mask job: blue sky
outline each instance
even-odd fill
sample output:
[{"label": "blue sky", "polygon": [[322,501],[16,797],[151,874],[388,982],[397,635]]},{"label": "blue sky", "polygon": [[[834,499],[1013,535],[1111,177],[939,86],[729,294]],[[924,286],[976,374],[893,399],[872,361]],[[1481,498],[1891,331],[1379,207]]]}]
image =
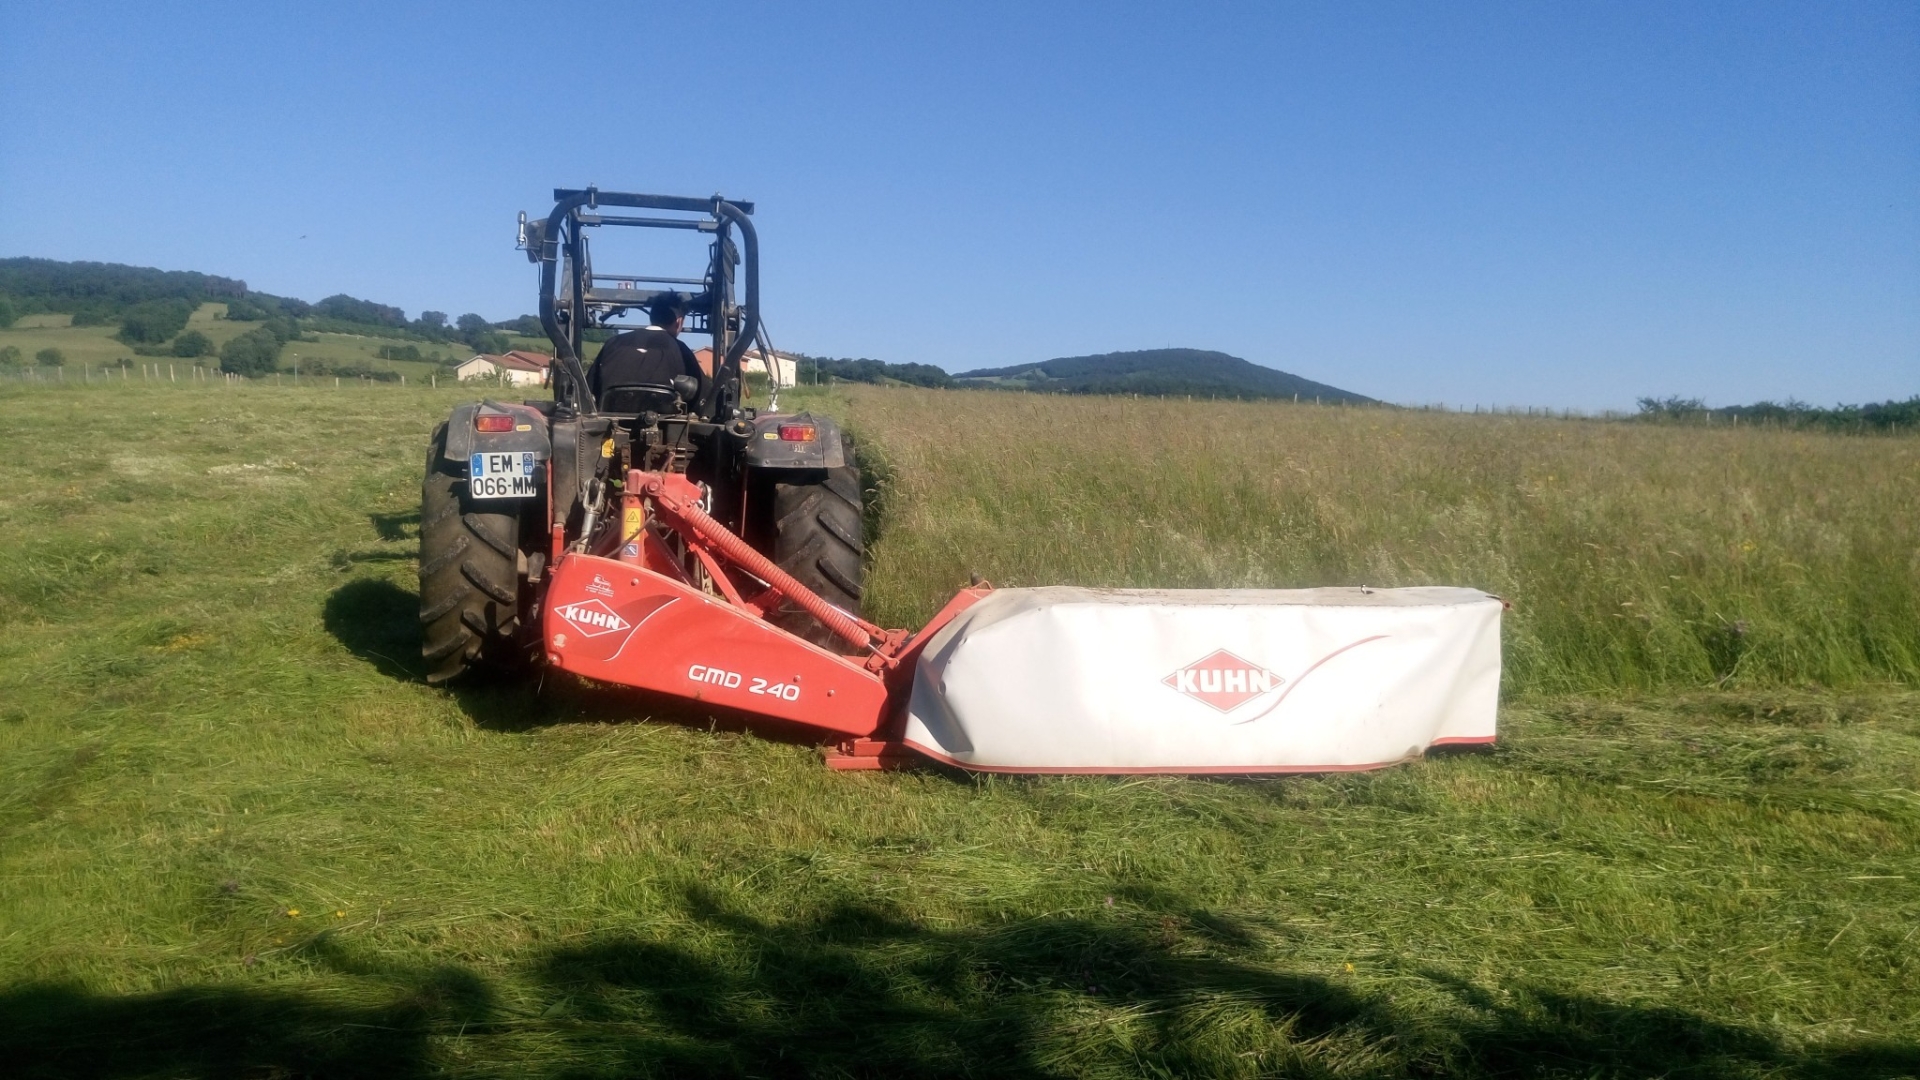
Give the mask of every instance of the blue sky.
[{"label": "blue sky", "polygon": [[309,299],[340,291],[405,307],[508,317],[533,309],[534,276],[511,242],[515,211],[541,211],[555,185],[732,196],[758,202],[768,321],[781,348],[967,368],[1167,344],[1217,349],[1392,401],[1628,408],[1640,394],[1701,396],[1716,404],[1791,396],[1821,404],[1910,396],[1920,382],[1920,3],[872,4],[8,4],[0,65],[0,254],[115,261],[238,276],[257,289]]}]

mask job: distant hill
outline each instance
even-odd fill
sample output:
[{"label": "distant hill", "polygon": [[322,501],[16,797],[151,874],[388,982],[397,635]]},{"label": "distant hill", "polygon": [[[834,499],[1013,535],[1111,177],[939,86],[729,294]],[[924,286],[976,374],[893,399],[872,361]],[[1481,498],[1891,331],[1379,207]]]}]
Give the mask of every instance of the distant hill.
[{"label": "distant hill", "polygon": [[[509,348],[508,332],[538,337],[545,336],[536,318],[527,315],[495,324],[472,312],[451,320],[445,312],[424,312],[410,321],[401,308],[338,293],[313,303],[252,290],[245,281],[200,273],[95,262],[72,262],[26,257],[0,258],[0,329],[22,316],[44,313],[70,313],[74,327],[117,323],[126,329],[130,319],[149,322],[157,308],[179,308],[163,334],[134,334],[134,340],[163,340],[184,328],[187,314],[204,301],[225,301],[228,320],[282,324],[282,337],[305,331],[371,334],[412,339],[434,344],[459,342],[480,352],[501,353]],[[590,330],[587,337],[603,339],[611,333]]]},{"label": "distant hill", "polygon": [[1324,402],[1371,403],[1374,399],[1215,351],[1177,348],[1112,353],[1051,359],[1040,363],[967,371],[953,377],[958,385],[1079,394],[1134,394],[1168,396],[1319,399]]}]

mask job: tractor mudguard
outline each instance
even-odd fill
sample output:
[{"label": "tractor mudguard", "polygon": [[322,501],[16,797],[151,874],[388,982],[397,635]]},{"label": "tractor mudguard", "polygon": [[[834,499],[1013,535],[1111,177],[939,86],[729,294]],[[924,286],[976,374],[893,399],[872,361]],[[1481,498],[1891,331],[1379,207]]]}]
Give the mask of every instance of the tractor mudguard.
[{"label": "tractor mudguard", "polygon": [[[446,461],[464,465],[475,452],[534,452],[537,460],[546,461],[551,455],[548,418],[538,409],[528,405],[486,401],[455,406],[449,418],[443,454]],[[480,432],[475,429],[475,415],[483,410],[493,413],[505,412],[515,417],[514,430],[502,432]]]},{"label": "tractor mudguard", "polygon": [[[753,468],[817,470],[841,468],[847,464],[840,427],[831,418],[808,413],[763,415],[753,420],[753,430],[747,441],[746,452],[747,464]],[[797,428],[811,428],[813,438],[784,438],[782,428]]]}]

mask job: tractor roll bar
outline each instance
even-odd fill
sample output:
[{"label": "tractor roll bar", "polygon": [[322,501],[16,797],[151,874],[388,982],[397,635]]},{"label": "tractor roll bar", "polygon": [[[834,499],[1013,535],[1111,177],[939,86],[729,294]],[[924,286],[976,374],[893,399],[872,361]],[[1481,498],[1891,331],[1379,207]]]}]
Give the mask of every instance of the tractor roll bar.
[{"label": "tractor roll bar", "polygon": [[[709,197],[683,197],[609,192],[590,187],[586,189],[554,189],[553,196],[556,202],[566,201],[577,196],[593,197],[597,195],[597,202],[588,205],[602,205],[711,214],[715,201],[728,201],[717,195]],[[750,216],[754,211],[754,202],[733,200],[732,204]]]},{"label": "tractor roll bar", "polygon": [[714,232],[718,225],[712,221],[698,219],[644,218],[610,215],[588,214],[576,214],[576,220],[585,225],[602,225],[609,224]]},{"label": "tractor roll bar", "polygon": [[[554,389],[556,404],[584,415],[599,411],[587,390],[586,372],[580,351],[592,280],[586,264],[581,227],[601,224],[694,230],[715,233],[715,258],[705,279],[673,282],[706,286],[708,330],[713,336],[718,362],[707,395],[698,403],[701,415],[711,415],[717,398],[730,375],[737,379],[739,363],[759,330],[758,237],[750,219],[754,207],[751,202],[732,202],[721,196],[695,198],[600,191],[591,187],[583,190],[555,189],[555,204],[538,239],[541,282],[539,317],[544,331],[555,346],[558,371]],[[727,263],[732,228],[737,226],[742,234],[746,303],[732,307],[731,272]],[[702,214],[706,219],[666,219],[578,213],[582,207],[596,211],[601,205]],[[557,283],[563,242],[571,279],[565,329],[561,327]],[[729,323],[736,310],[742,319],[738,334],[733,333]]]},{"label": "tractor roll bar", "polygon": [[[745,352],[753,342],[759,328],[760,308],[758,296],[757,255],[757,234],[748,216],[750,212],[716,197],[714,201],[714,211],[740,228],[744,244],[744,260],[746,268],[746,300],[740,332],[728,344],[723,363],[717,363],[707,400],[701,402],[703,413],[711,413],[713,399],[728,381],[725,376],[731,373],[737,380],[739,364]],[[715,333],[715,353],[719,353],[719,335]],[[726,238],[723,230],[719,242],[724,244]]]}]

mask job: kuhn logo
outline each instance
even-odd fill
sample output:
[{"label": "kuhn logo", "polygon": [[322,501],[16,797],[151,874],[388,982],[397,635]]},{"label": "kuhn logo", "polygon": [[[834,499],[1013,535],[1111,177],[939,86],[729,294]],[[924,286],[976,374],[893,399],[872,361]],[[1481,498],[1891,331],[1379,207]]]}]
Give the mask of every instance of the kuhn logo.
[{"label": "kuhn logo", "polygon": [[1285,682],[1284,678],[1224,650],[1217,651],[1170,674],[1162,680],[1164,684],[1223,713],[1228,713],[1254,699],[1277,688]]},{"label": "kuhn logo", "polygon": [[630,624],[596,598],[585,602],[562,605],[556,609],[556,613],[579,630],[584,636],[589,638],[628,629]]}]

